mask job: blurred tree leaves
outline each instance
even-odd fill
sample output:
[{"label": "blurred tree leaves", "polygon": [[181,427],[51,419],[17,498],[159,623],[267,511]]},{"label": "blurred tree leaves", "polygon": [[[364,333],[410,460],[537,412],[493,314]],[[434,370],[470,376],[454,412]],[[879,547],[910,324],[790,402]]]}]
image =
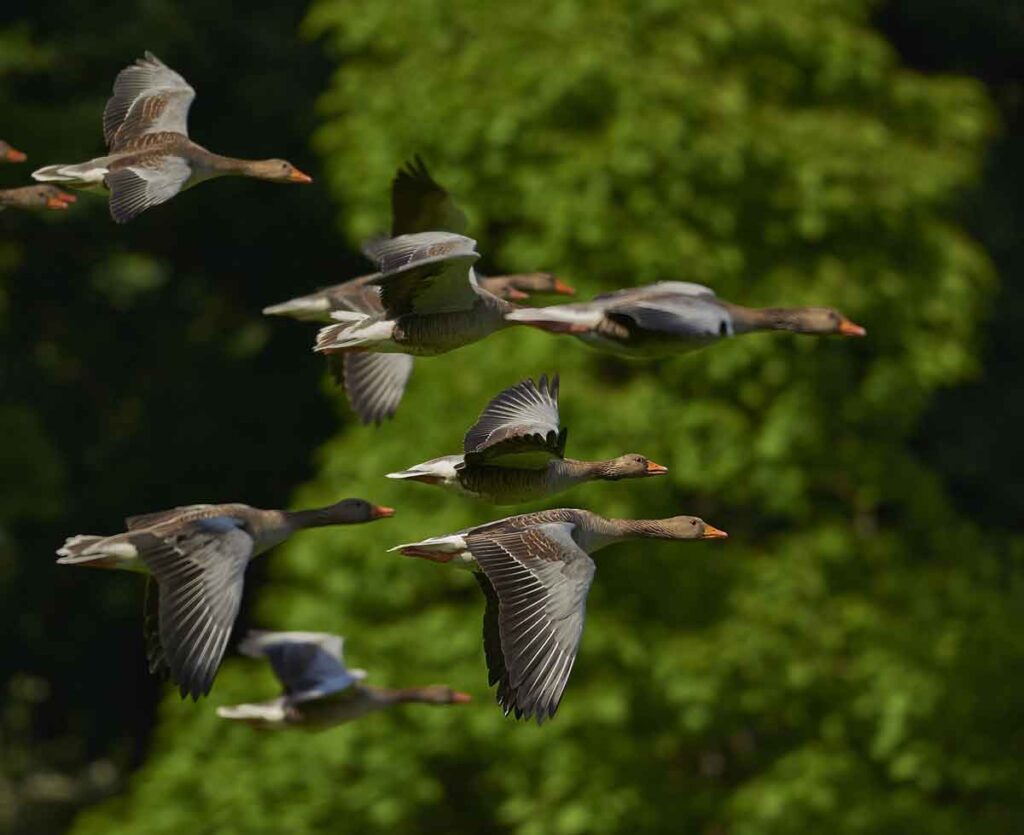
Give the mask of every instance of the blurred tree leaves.
[{"label": "blurred tree leaves", "polygon": [[[989,262],[957,225],[957,200],[976,181],[994,115],[979,85],[959,77],[925,77],[901,68],[892,49],[867,24],[872,5],[854,0],[638,3],[315,0],[304,27],[337,61],[316,137],[351,242],[387,227],[387,182],[398,162],[419,151],[464,203],[490,270],[553,268],[587,293],[657,279],[707,281],[725,298],[748,304],[834,304],[869,329],[864,343],[757,335],[661,365],[624,365],[538,333],[511,331],[441,359],[420,362],[398,419],[381,430],[348,427],[320,450],[320,477],[296,497],[300,505],[354,493],[399,507],[395,520],[350,530],[310,533],[269,558],[273,582],[260,596],[260,626],[343,631],[351,661],[388,686],[442,680],[473,691],[481,704],[462,710],[408,709],[315,737],[261,735],[217,722],[211,708],[165,700],[154,752],[127,795],[81,817],[78,832],[175,832],[197,824],[221,833],[347,831],[572,833],[685,831],[755,833],[1005,832],[1018,827],[1022,712],[1012,682],[1023,661],[1020,581],[1007,581],[1005,556],[1022,545],[980,531],[951,507],[943,485],[907,445],[937,392],[978,373],[978,330],[994,289]],[[544,371],[560,371],[573,455],[593,458],[635,448],[672,467],[671,484],[592,485],[564,499],[610,515],[647,516],[696,511],[733,534],[724,546],[625,545],[600,556],[581,655],[556,722],[539,729],[504,720],[487,693],[479,630],[482,602],[473,582],[456,572],[382,553],[391,544],[493,518],[502,512],[379,477],[387,470],[456,449],[464,427],[498,387]],[[275,692],[270,676],[251,661],[229,661],[211,701],[219,704]]]}]

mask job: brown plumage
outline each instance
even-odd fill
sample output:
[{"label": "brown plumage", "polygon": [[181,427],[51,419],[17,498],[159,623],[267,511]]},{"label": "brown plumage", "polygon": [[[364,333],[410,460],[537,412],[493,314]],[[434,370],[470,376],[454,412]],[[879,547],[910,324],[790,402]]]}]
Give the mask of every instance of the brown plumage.
[{"label": "brown plumage", "polygon": [[387,474],[389,478],[409,480],[444,487],[498,504],[513,504],[551,496],[580,483],[593,480],[613,481],[662,475],[669,470],[634,452],[603,461],[583,461],[564,458],[566,430],[561,427],[558,406],[558,376],[549,385],[546,376],[541,376],[539,384],[526,380],[505,390],[492,399],[465,436],[462,455],[447,455],[424,462],[408,469]]},{"label": "brown plumage", "polygon": [[504,712],[520,718],[535,717],[539,724],[556,713],[578,651],[585,617],[586,600],[596,567],[589,554],[613,543],[636,538],[686,540],[721,538],[727,534],[690,515],[658,520],[607,519],[586,510],[564,508],[514,516],[446,535],[394,547],[404,555],[453,564],[474,571],[487,600],[484,621],[484,644],[490,685],[498,684],[497,699]]},{"label": "brown plumage", "polygon": [[[447,191],[434,180],[418,156],[397,171],[391,186],[392,221],[391,234],[394,240],[430,233],[434,252],[421,252],[420,264],[405,263],[400,270],[392,262],[384,272],[362,277],[263,309],[266,315],[282,315],[306,321],[339,322],[321,330],[316,350],[326,353],[333,377],[344,386],[353,409],[363,423],[379,424],[396,413],[413,368],[413,356],[438,354],[473,342],[505,326],[503,314],[515,308],[507,302],[533,292],[571,294],[573,289],[549,273],[527,273],[470,280],[470,272],[447,269],[457,262],[475,261],[475,252],[456,253],[458,246],[464,247],[467,218]],[[354,340],[369,330],[384,337],[375,348],[367,348]],[[456,246],[453,260],[446,265],[436,249],[438,245]],[[369,251],[379,253],[384,243],[370,242]],[[442,283],[450,291],[447,298],[439,298]],[[414,295],[420,297],[419,309],[410,304]],[[404,317],[392,328],[388,325],[396,317]]]},{"label": "brown plumage", "polygon": [[124,223],[151,207],[167,201],[181,191],[207,179],[229,175],[244,176],[276,182],[307,183],[312,179],[285,160],[244,160],[216,154],[189,140],[187,118],[196,91],[182,77],[149,52],[120,72],[103,114],[103,131],[109,154],[84,163],[50,165],[35,171],[32,177],[43,182],[60,182],[70,187],[110,192],[110,211],[115,222]]},{"label": "brown plumage", "polygon": [[366,522],[393,515],[393,509],[373,505],[361,499],[347,499],[326,507],[300,511],[264,510],[241,504],[194,505],[126,518],[126,532],[110,536],[80,535],[69,538],[58,551],[58,563],[135,571],[150,574],[144,622],[151,672],[167,670],[183,694],[196,699],[209,692],[224,654],[241,601],[245,571],[251,559],[277,545],[293,533],[306,528]]}]

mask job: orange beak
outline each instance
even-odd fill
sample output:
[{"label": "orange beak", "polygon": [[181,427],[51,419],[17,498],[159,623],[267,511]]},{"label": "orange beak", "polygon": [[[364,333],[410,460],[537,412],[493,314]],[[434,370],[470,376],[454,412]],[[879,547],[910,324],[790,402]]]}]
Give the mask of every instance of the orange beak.
[{"label": "orange beak", "polygon": [[561,280],[556,278],[553,287],[554,293],[565,295],[574,295],[576,291],[574,288]]},{"label": "orange beak", "polygon": [[509,287],[506,293],[507,300],[514,301],[521,301],[529,299],[529,294],[512,287]]},{"label": "orange beak", "polygon": [[58,197],[47,197],[46,208],[53,210],[65,210],[68,208],[68,204],[63,201]]},{"label": "orange beak", "polygon": [[293,169],[288,178],[290,181],[300,183],[310,183],[313,181],[311,177],[297,169]]},{"label": "orange beak", "polygon": [[27,159],[27,155],[23,152],[11,148],[6,152],[5,157],[8,162],[17,163],[23,162]]},{"label": "orange beak", "polygon": [[458,704],[464,704],[472,701],[472,697],[470,694],[458,691],[453,691],[452,696],[452,702]]},{"label": "orange beak", "polygon": [[375,506],[371,509],[370,518],[374,520],[376,519],[392,517],[395,513],[395,509],[390,507],[382,506]]},{"label": "orange beak", "polygon": [[665,466],[649,461],[648,460],[646,467],[646,474],[651,476],[667,474],[669,470]]},{"label": "orange beak", "polygon": [[724,531],[716,528],[709,524],[705,523],[704,533],[701,538],[707,539],[722,538],[728,538],[728,534]]},{"label": "orange beak", "polygon": [[847,319],[843,319],[840,323],[838,329],[838,333],[845,336],[849,336],[862,337],[866,336],[866,329],[854,323]]}]

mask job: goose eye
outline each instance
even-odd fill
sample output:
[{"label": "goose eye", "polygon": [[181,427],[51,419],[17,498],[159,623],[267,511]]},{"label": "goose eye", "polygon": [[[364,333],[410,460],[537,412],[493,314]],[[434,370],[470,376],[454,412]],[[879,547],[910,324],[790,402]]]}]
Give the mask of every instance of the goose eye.
[{"label": "goose eye", "polygon": [[697,523],[696,520],[691,520],[691,526],[697,527]]}]

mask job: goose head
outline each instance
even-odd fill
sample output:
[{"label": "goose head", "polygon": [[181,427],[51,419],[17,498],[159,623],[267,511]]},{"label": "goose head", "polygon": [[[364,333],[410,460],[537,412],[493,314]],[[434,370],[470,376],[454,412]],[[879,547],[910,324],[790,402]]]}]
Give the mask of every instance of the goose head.
[{"label": "goose head", "polygon": [[667,474],[668,468],[652,461],[643,455],[635,454],[624,454],[606,463],[603,476],[605,480],[615,480],[637,478],[642,478]]},{"label": "goose head", "polygon": [[793,317],[793,330],[800,333],[811,334],[833,334],[862,337],[866,335],[866,329],[854,323],[833,308],[809,307],[796,310]]},{"label": "goose head", "polygon": [[376,505],[361,499],[345,499],[323,509],[322,514],[326,524],[357,524],[393,516],[395,512],[393,508]]},{"label": "goose head", "polygon": [[728,533],[716,528],[698,517],[685,515],[673,517],[659,521],[658,525],[664,538],[686,540],[728,538]]},{"label": "goose head", "polygon": [[15,163],[23,162],[27,159],[27,155],[23,152],[15,149],[5,141],[0,140],[0,161]]},{"label": "goose head", "polygon": [[280,159],[270,159],[250,162],[246,167],[246,173],[250,176],[255,178],[274,182],[287,183],[312,183],[312,178],[301,171],[288,161]]}]

